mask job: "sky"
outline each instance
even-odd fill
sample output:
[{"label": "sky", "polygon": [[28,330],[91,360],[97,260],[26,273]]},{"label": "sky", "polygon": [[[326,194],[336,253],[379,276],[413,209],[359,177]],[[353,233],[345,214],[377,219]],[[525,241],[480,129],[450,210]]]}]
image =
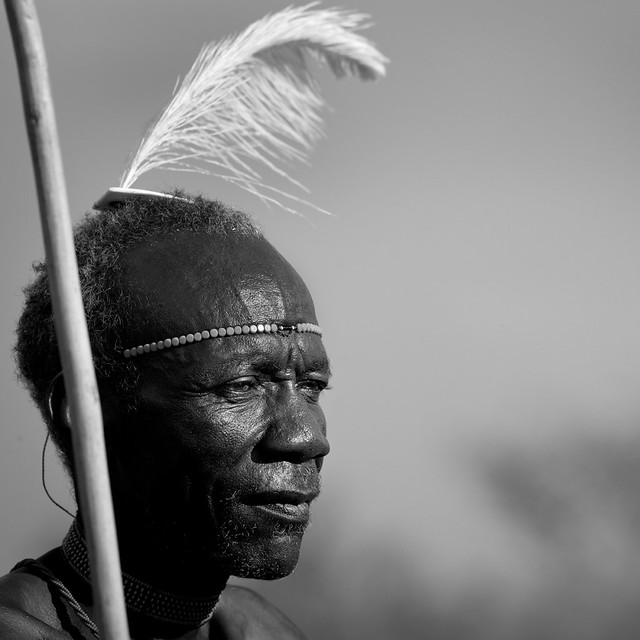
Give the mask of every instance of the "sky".
[{"label": "sky", "polygon": [[[292,174],[310,189],[309,198],[333,217],[306,208],[299,217],[265,206],[255,198],[213,178],[158,171],[145,176],[136,187],[163,189],[177,186],[239,205],[252,213],[312,290],[335,376],[324,402],[332,450],[324,468],[324,487],[296,574],[280,583],[254,584],[294,617],[313,639],[361,636],[417,638],[607,638],[637,635],[639,587],[640,385],[640,297],[638,293],[640,218],[640,5],[632,0],[405,0],[354,0],[344,6],[372,15],[367,34],[391,60],[387,78],[372,84],[318,74],[328,104],[325,132],[308,165],[292,168]],[[47,49],[71,208],[77,221],[107,187],[113,186],[146,126],[167,101],[178,77],[184,75],[204,42],[221,38],[290,3],[273,0],[59,2],[37,4]],[[21,558],[36,556],[59,543],[70,519],[47,501],[39,479],[44,432],[39,417],[15,378],[11,352],[14,328],[32,262],[43,257],[35,193],[8,26],[0,18],[0,183],[4,211],[0,221],[1,352],[0,389],[4,418],[0,439],[0,566],[4,572]],[[47,484],[57,500],[71,509],[72,499],[52,449],[46,453]]]}]

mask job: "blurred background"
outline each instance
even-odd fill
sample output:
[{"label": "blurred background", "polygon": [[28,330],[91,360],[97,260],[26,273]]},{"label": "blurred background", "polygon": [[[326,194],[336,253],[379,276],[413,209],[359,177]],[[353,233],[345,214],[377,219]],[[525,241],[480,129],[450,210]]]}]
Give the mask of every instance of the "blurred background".
[{"label": "blurred background", "polygon": [[[178,186],[237,204],[253,212],[271,240],[296,266],[312,289],[336,377],[324,401],[333,449],[324,469],[324,488],[294,576],[276,583],[251,583],[295,619],[312,640],[354,638],[529,640],[637,638],[640,633],[640,340],[640,250],[640,5],[634,0],[403,0],[353,0],[347,7],[370,13],[375,24],[367,33],[391,59],[388,78],[373,85],[319,75],[328,103],[326,134],[307,167],[296,167],[292,174],[311,189],[310,200],[335,214],[332,218],[303,208],[304,217],[283,213],[217,180],[166,172],[146,175],[137,186],[162,189]],[[154,0],[60,1],[38,4],[49,60],[72,211],[77,220],[106,188],[115,184],[130,152],[205,42],[239,30],[265,13],[290,4],[285,0]],[[0,573],[57,545],[71,520],[47,501],[39,481],[44,428],[15,378],[11,350],[23,285],[30,279],[31,263],[43,255],[35,192],[8,26],[0,20],[0,178],[3,214],[0,218],[1,375],[0,490]],[[46,454],[47,483],[55,498],[73,510],[68,487],[51,447]]]}]

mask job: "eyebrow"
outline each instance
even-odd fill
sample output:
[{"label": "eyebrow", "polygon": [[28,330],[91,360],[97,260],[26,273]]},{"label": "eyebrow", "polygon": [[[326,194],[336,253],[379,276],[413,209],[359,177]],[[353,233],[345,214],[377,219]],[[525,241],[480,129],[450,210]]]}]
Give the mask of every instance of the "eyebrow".
[{"label": "eyebrow", "polygon": [[322,357],[314,358],[309,361],[305,361],[307,371],[316,371],[321,372],[325,374],[329,377],[333,375],[330,364],[329,358],[326,355]]}]

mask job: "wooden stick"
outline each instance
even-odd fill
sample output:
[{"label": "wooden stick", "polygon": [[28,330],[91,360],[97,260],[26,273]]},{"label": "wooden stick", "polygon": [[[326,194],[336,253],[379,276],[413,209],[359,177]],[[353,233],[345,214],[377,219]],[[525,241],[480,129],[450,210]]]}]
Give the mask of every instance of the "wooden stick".
[{"label": "wooden stick", "polygon": [[87,537],[98,626],[102,640],[124,640],[129,638],[103,431],[101,410],[81,294],[61,156],[42,37],[33,0],[5,0],[19,70],[24,110],[36,180],[56,329],[73,429],[74,458],[81,509]]}]

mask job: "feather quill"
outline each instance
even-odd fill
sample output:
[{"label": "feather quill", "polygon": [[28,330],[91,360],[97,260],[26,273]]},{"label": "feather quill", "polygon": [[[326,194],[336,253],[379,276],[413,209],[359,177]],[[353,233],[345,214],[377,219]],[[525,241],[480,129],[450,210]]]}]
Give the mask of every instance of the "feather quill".
[{"label": "feather quill", "polygon": [[334,9],[316,9],[318,2],[299,7],[291,7],[261,19],[236,36],[205,45],[182,82],[176,88],[170,102],[149,128],[122,175],[120,187],[129,188],[146,172],[157,168],[205,173],[230,181],[267,201],[273,202],[288,210],[277,198],[282,195],[300,203],[304,200],[264,183],[258,167],[266,168],[301,188],[305,188],[283,171],[281,164],[293,161],[305,161],[314,143],[322,134],[321,112],[325,104],[308,64],[310,58],[327,65],[337,77],[354,76],[368,81],[384,76],[387,60],[372,43],[356,32],[367,26],[368,15]]}]

